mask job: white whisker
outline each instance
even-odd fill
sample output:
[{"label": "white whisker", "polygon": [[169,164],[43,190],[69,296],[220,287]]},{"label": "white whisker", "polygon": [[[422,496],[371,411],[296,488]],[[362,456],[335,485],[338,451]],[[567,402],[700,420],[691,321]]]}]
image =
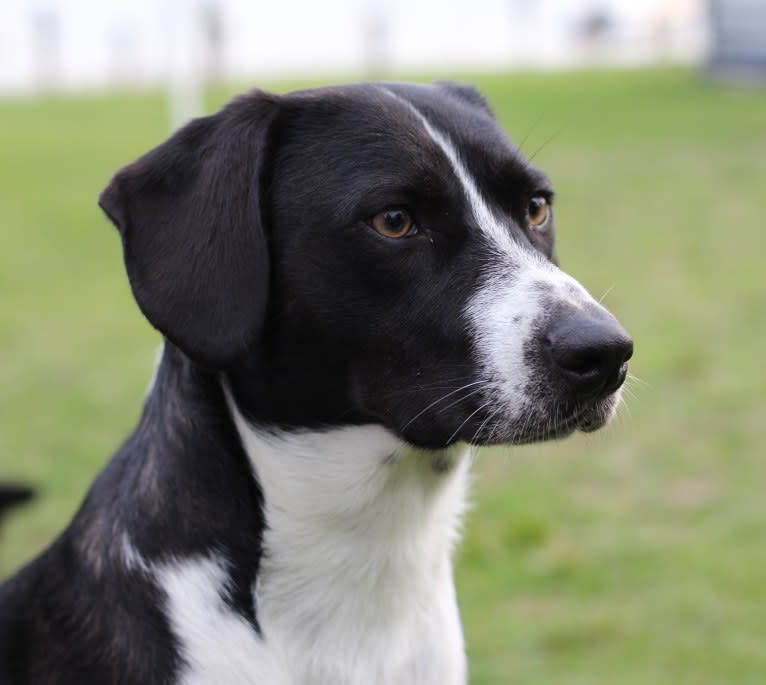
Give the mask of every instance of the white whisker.
[{"label": "white whisker", "polygon": [[639,383],[646,386],[647,387],[651,388],[652,386],[650,383],[631,373],[629,372],[628,371],[627,378],[631,380]]},{"label": "white whisker", "polygon": [[466,423],[476,414],[483,409],[490,405],[494,400],[491,399],[481,405],[468,416],[458,427],[449,438],[446,442],[446,444],[450,444]]},{"label": "white whisker", "polygon": [[402,432],[417,419],[430,409],[449,397],[461,391],[481,383],[484,382],[480,380],[464,385],[440,397],[428,405],[409,420],[401,429]]},{"label": "white whisker", "polygon": [[607,289],[602,296],[598,299],[599,304],[603,304],[603,303],[607,296],[608,296],[615,286],[615,284],[611,284]]}]

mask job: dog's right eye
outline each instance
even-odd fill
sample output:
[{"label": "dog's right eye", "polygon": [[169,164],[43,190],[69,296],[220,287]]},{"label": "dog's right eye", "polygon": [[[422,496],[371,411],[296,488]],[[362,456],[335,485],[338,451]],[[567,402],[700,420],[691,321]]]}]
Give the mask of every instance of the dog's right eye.
[{"label": "dog's right eye", "polygon": [[373,229],[382,236],[389,238],[402,238],[415,233],[416,229],[413,218],[407,210],[400,208],[392,208],[379,213],[372,217],[370,224]]}]

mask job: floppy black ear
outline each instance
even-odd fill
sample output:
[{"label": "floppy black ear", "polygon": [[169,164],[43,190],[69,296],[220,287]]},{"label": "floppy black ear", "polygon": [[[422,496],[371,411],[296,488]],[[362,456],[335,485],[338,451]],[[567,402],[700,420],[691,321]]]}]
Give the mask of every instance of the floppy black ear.
[{"label": "floppy black ear", "polygon": [[132,291],[144,315],[167,338],[196,361],[213,368],[223,368],[241,355],[260,333],[267,305],[269,276],[268,252],[261,208],[262,175],[269,144],[269,131],[278,107],[276,97],[257,91],[236,99],[215,115],[192,121],[160,145],[118,172],[100,196],[98,203],[118,229],[122,238],[125,264]]}]

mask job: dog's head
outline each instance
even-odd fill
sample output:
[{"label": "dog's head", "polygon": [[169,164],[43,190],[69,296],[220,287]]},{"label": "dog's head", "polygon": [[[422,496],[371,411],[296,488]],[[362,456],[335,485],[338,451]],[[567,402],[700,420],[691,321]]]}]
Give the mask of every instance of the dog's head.
[{"label": "dog's head", "polygon": [[555,266],[553,191],[546,176],[528,163],[501,130],[482,97],[473,89],[450,85],[362,84],[275,96],[256,91],[235,100],[217,114],[194,121],[115,176],[99,201],[122,235],[127,272],[137,302],[151,323],[198,364],[225,372],[244,411],[256,422],[298,428],[379,422],[415,445],[437,448],[458,440],[484,444],[533,441],[601,427],[615,411],[633,344],[618,322],[576,282]]}]

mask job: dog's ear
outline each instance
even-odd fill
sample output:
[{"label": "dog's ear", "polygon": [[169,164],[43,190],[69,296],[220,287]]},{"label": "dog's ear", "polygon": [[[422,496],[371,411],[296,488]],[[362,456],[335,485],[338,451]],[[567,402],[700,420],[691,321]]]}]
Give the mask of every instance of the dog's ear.
[{"label": "dog's ear", "polygon": [[433,84],[452,97],[483,110],[491,116],[494,116],[486,99],[477,89],[472,86],[462,84],[451,81],[439,80]]},{"label": "dog's ear", "polygon": [[268,299],[269,270],[267,238],[262,216],[262,186],[271,130],[278,107],[278,97],[256,91],[233,101],[217,114],[192,121],[160,145],[117,173],[99,197],[99,205],[120,231],[124,252],[124,260],[132,291],[144,315],[168,339],[196,361],[208,367],[223,368],[238,358],[260,335]]}]

